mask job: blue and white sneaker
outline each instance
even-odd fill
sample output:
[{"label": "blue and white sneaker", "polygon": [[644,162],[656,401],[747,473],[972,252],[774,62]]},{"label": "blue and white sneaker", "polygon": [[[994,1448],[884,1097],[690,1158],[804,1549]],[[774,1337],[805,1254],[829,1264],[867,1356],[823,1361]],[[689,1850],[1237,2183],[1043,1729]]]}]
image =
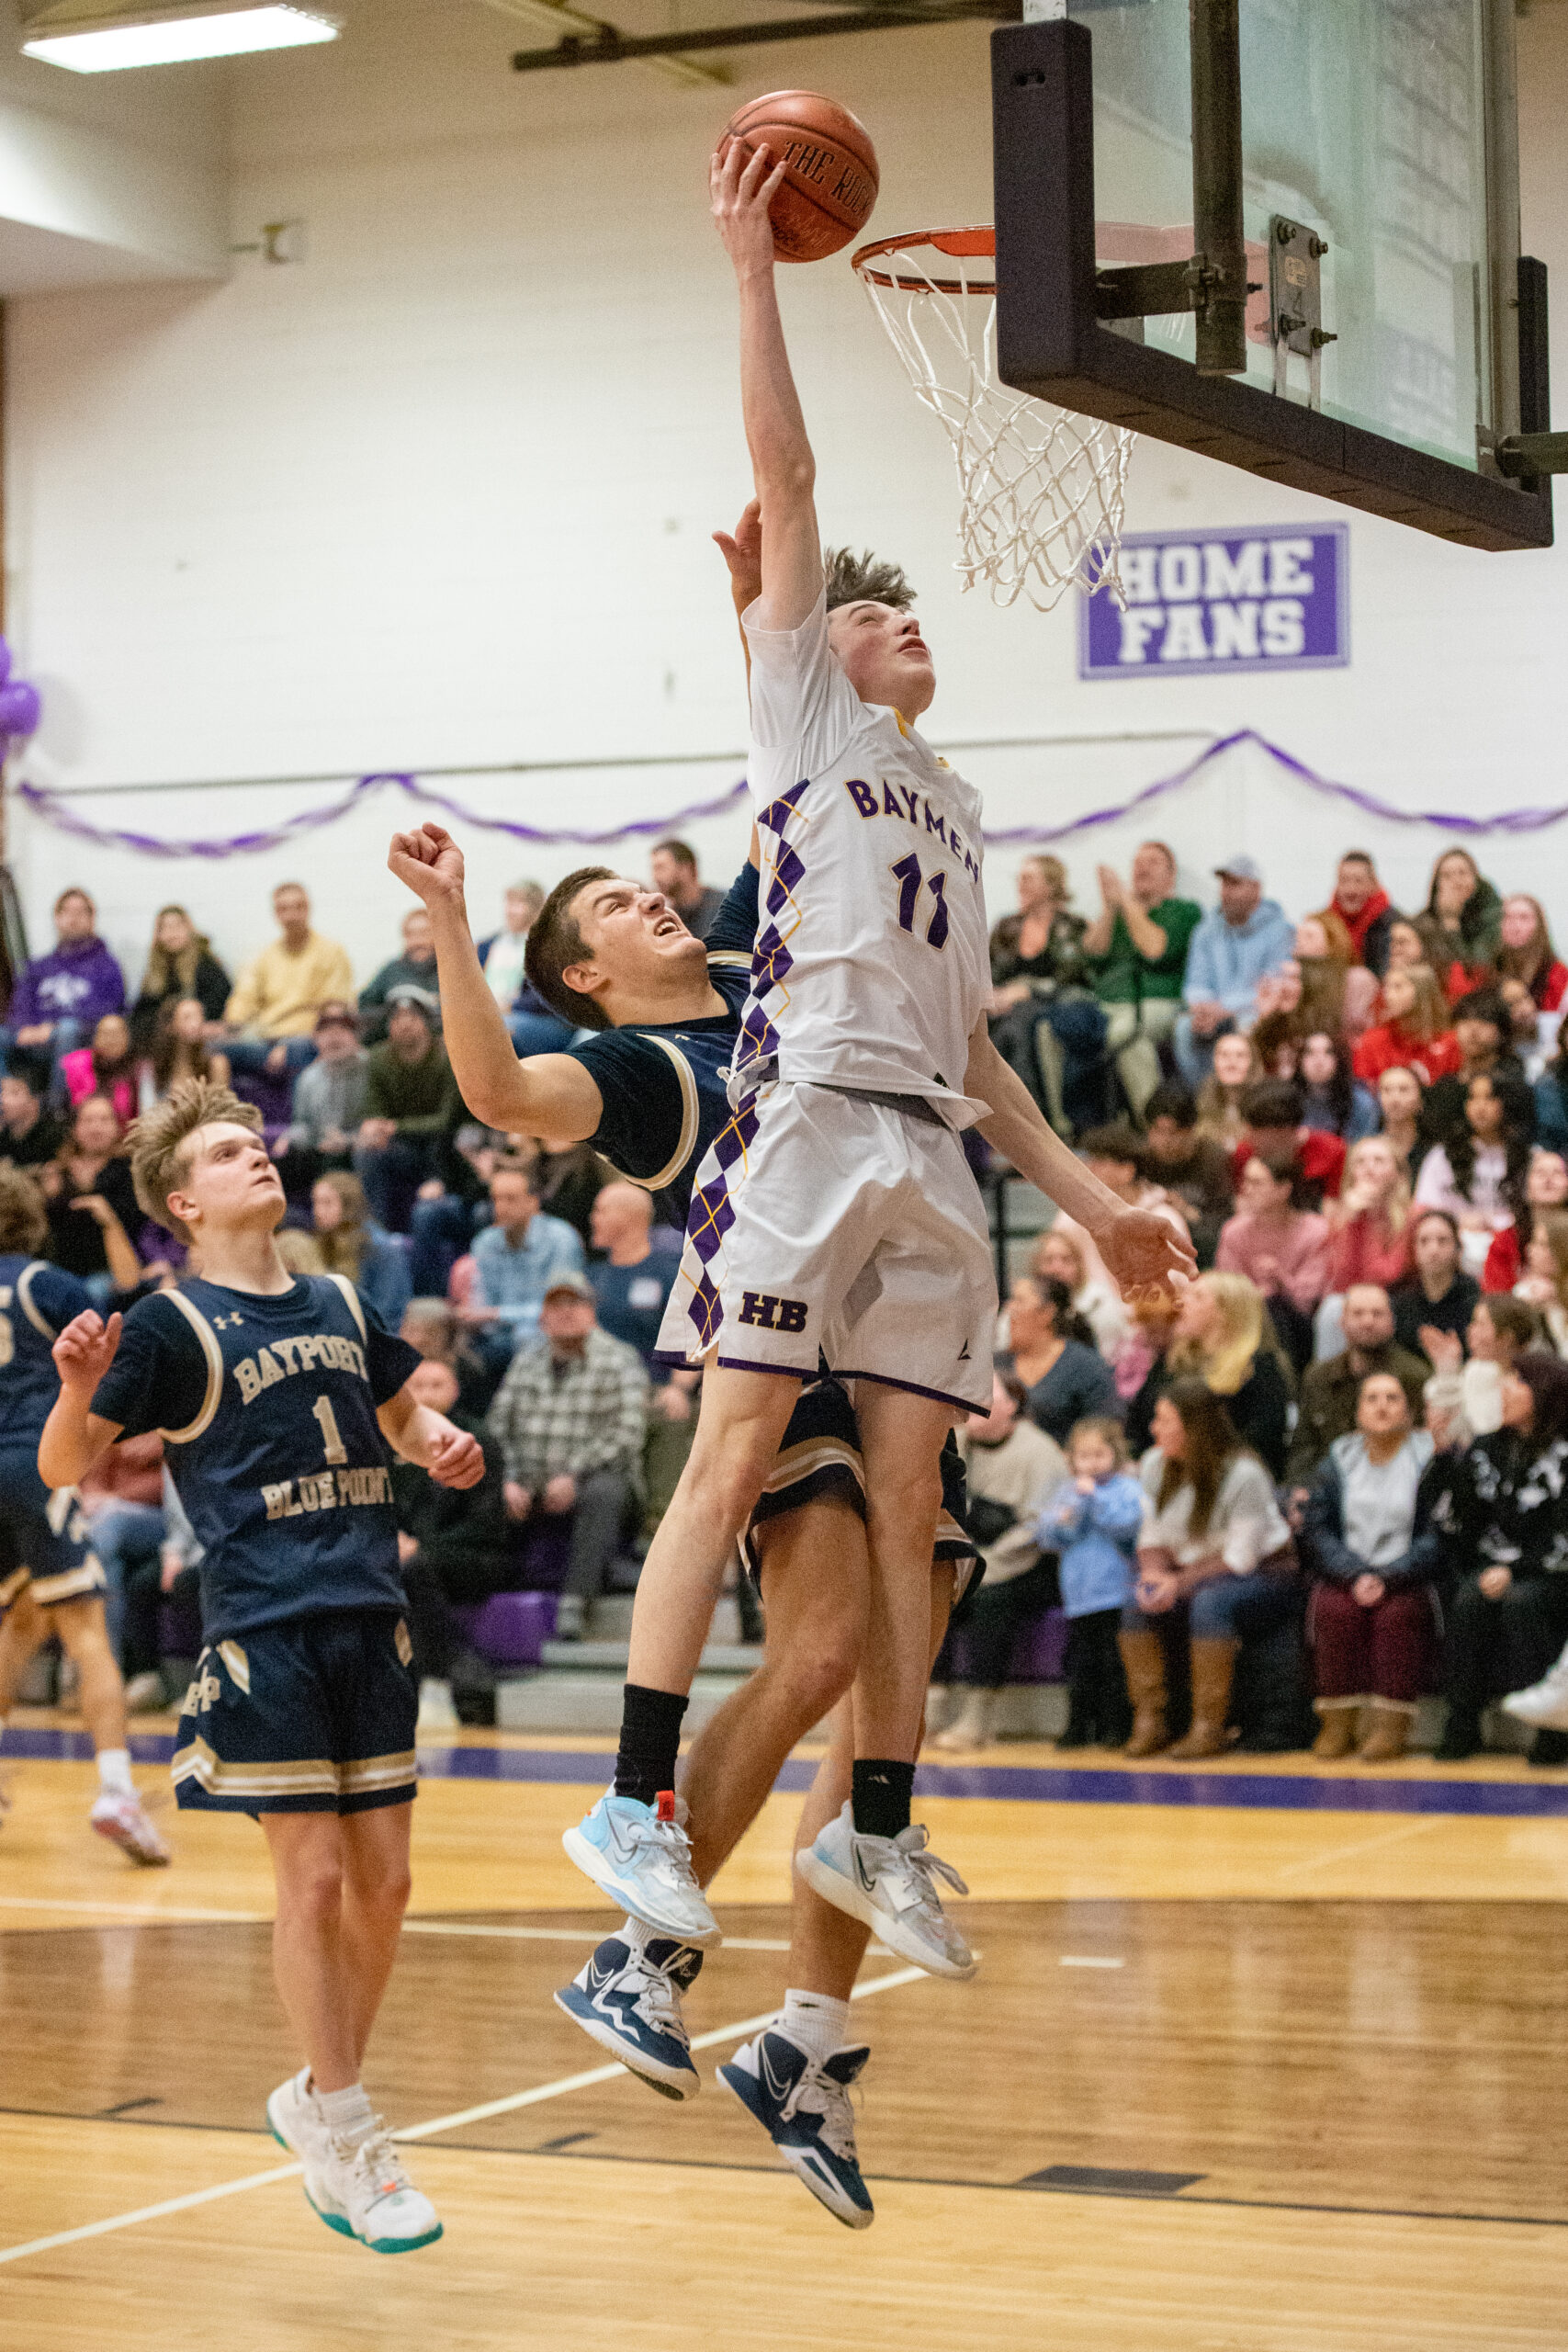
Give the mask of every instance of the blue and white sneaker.
[{"label": "blue and white sneaker", "polygon": [[699,1888],[692,1868],[690,1843],[680,1822],[673,1792],[660,1792],[656,1807],[610,1791],[595,1804],[580,1825],[563,1833],[562,1844],[570,1859],[622,1908],[674,1941],[706,1949],[720,1941],[720,1930]]},{"label": "blue and white sneaker", "polygon": [[639,1946],[624,1934],[603,1940],[573,1982],[554,1995],[555,2003],[592,2038],[656,2091],[671,2099],[685,2100],[697,2097],[702,2080],[691,2058],[689,2038],[681,2013],[681,1997],[699,1973],[705,1955],[698,1948],[666,1938],[649,1938]]},{"label": "blue and white sneaker", "polygon": [[770,2136],[775,2147],[812,2194],[838,2219],[851,2229],[865,2229],[874,2218],[874,2210],[859,2168],[850,2091],[869,2056],[868,2046],[845,2047],[820,2063],[775,2024],[741,2046],[718,2072],[718,2080],[739,2098]]},{"label": "blue and white sneaker", "polygon": [[888,1950],[935,1975],[967,1981],[977,1965],[964,1939],[943,1911],[934,1881],[939,1878],[961,1894],[968,1890],[955,1870],[928,1851],[925,1827],[912,1825],[892,1839],[855,1833],[851,1803],[845,1802],[839,1817],[826,1825],[812,1846],[796,1850],[795,1866],[807,1882],[823,1899],[871,1928]]}]

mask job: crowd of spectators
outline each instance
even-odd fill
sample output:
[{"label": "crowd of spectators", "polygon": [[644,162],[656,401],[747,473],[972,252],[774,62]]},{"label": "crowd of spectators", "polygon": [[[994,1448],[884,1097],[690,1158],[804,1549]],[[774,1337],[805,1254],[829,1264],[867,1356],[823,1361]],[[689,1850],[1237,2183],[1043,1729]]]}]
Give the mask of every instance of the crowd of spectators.
[{"label": "crowd of spectators", "polygon": [[[1444,851],[1419,910],[1395,910],[1365,854],[1346,854],[1325,904],[1292,921],[1244,853],[1217,867],[1213,908],[1181,896],[1172,851],[1146,842],[1124,878],[1101,866],[1094,914],[1078,913],[1060,859],[1025,859],[1015,909],[993,932],[991,1019],[998,1046],[1051,1121],[1117,1196],[1180,1221],[1201,1270],[1179,1300],[1122,1300],[1088,1231],[1059,1216],[1017,1269],[1001,1312],[994,1401],[963,1433],[986,1579],[962,1610],[941,1670],[960,1693],[940,1741],[957,1749],[988,1737],[1019,1645],[1052,1607],[1066,1612],[1069,1744],[1206,1757],[1234,1739],[1385,1760],[1402,1752],[1421,1698],[1447,1697],[1446,1756],[1472,1753],[1489,1702],[1544,1671],[1568,1630],[1568,979],[1536,898],[1496,891],[1463,849]],[[626,1586],[691,1442],[696,1378],[652,1361],[679,1238],[652,1225],[652,1202],[581,1148],[558,1155],[468,1119],[447,1061],[428,918],[411,910],[391,956],[357,992],[344,948],[314,929],[306,888],[285,883],[272,896],[278,937],[233,977],[185,907],[160,909],[134,1000],[84,890],[62,893],[52,948],[17,974],[1,1038],[0,1157],[39,1185],[51,1255],[107,1306],[179,1275],[178,1248],[140,1216],[123,1150],[129,1122],[186,1076],[229,1079],[261,1108],[289,1204],[281,1246],[296,1271],[345,1273],[421,1351],[431,1401],[482,1433],[487,1476],[463,1497],[400,1479],[405,1570],[429,1722],[484,1681],[463,1613],[495,1592],[538,1581],[558,1589],[557,1634],[581,1639],[601,1595]],[[193,1602],[198,1565],[150,1441],[90,1498],[127,1670],[144,1703],[168,1692],[158,1644]],[[572,1033],[527,985],[523,956],[543,891],[518,881],[479,956],[520,1053],[558,1050]],[[700,933],[720,903],[684,843],[652,852],[652,879]],[[1534,1760],[1568,1761],[1568,1737],[1540,1731]]]}]

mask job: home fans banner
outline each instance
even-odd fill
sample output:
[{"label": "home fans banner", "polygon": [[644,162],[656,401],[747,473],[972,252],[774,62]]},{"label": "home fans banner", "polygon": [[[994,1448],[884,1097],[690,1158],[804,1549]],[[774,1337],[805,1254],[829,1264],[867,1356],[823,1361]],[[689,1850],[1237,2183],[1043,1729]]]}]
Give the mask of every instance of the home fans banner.
[{"label": "home fans banner", "polygon": [[1120,609],[1109,595],[1091,596],[1080,605],[1079,675],[1096,679],[1344,665],[1348,660],[1348,526],[1334,525],[1312,529],[1273,526],[1242,533],[1210,531],[1128,535],[1122,538],[1119,569],[1126,602]]}]

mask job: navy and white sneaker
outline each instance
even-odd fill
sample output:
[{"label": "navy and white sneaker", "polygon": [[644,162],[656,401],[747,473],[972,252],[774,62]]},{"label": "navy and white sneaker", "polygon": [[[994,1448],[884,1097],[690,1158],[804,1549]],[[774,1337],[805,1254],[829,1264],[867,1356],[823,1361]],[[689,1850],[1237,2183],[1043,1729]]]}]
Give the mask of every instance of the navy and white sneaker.
[{"label": "navy and white sneaker", "polygon": [[694,1874],[690,1844],[679,1817],[682,1811],[672,1792],[664,1791],[654,1806],[611,1790],[592,1806],[579,1825],[563,1832],[562,1844],[570,1859],[623,1909],[665,1937],[703,1949],[717,1944],[721,1933]]},{"label": "navy and white sneaker", "polygon": [[890,1951],[935,1975],[966,1981],[976,1973],[976,1962],[962,1934],[944,1912],[934,1883],[938,1878],[962,1894],[968,1890],[956,1870],[927,1850],[927,1832],[921,1825],[908,1827],[893,1839],[855,1832],[851,1804],[847,1801],[838,1817],[826,1825],[813,1844],[795,1852],[795,1869],[822,1898],[868,1926]]},{"label": "navy and white sneaker", "polygon": [[718,2080],[736,2096],[769,2134],[775,2147],[814,2196],[843,2224],[857,2231],[870,2226],[875,2211],[859,2168],[850,2091],[870,2055],[867,2045],[842,2048],[820,2063],[775,2024],[739,2049],[729,2062],[718,2069]]},{"label": "navy and white sneaker", "polygon": [[671,2099],[685,2100],[697,2097],[702,2080],[691,2058],[689,2037],[681,2014],[681,1997],[699,1973],[705,1954],[697,1948],[665,1938],[650,1938],[638,1947],[622,1935],[603,1940],[573,1982],[554,1995],[555,2003],[603,2047],[656,2091]]}]

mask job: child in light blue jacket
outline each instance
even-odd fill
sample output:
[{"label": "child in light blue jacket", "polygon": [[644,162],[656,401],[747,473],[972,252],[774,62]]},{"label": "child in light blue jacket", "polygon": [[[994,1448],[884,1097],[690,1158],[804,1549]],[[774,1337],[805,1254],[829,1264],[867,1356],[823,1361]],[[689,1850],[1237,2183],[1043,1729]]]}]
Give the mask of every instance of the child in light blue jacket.
[{"label": "child in light blue jacket", "polygon": [[1130,1470],[1123,1431],[1116,1420],[1097,1417],[1077,1421],[1068,1436],[1067,1452],[1072,1478],[1062,1485],[1042,1513],[1035,1532],[1042,1548],[1059,1553],[1059,1591],[1070,1624],[1066,1657],[1069,1690],[1069,1722],[1058,1747],[1123,1747],[1131,1735],[1132,1714],[1117,1637],[1122,1611],[1134,1589],[1136,1544],[1145,1512],[1142,1488]]}]

